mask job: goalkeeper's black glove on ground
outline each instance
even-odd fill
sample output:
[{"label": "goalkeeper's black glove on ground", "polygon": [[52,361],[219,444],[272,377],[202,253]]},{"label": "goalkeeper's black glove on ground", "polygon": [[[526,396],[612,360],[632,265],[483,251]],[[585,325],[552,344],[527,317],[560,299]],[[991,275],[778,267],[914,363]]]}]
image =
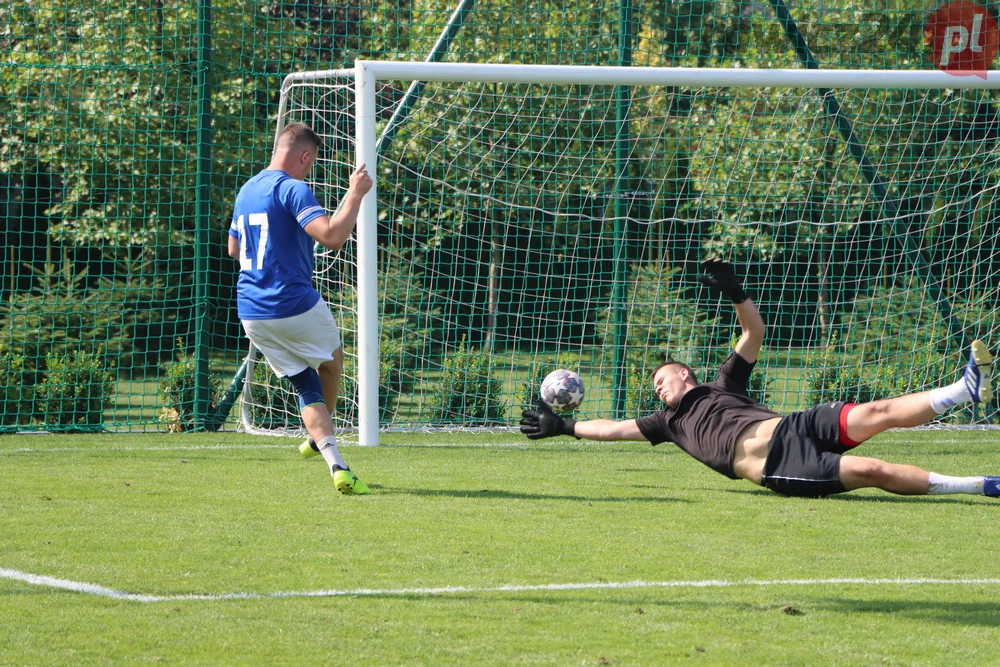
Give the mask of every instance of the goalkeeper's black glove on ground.
[{"label": "goalkeeper's black glove on ground", "polygon": [[741,304],[749,298],[747,294],[743,289],[731,263],[720,259],[711,259],[701,262],[700,267],[704,274],[697,276],[698,282],[718,290],[735,304]]},{"label": "goalkeeper's black glove on ground", "polygon": [[523,410],[520,431],[529,439],[533,440],[563,435],[578,437],[575,433],[575,420],[555,414],[547,404],[540,402],[538,411],[532,410]]}]

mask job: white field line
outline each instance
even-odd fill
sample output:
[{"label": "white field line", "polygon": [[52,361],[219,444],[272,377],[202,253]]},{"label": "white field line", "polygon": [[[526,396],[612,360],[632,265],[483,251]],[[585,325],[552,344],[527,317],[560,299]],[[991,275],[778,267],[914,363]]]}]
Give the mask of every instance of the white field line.
[{"label": "white field line", "polygon": [[716,588],[743,587],[816,586],[878,585],[898,586],[937,585],[979,586],[986,585],[1000,585],[1000,579],[866,578],[793,579],[779,580],[719,580],[603,582],[530,585],[507,585],[487,587],[452,586],[431,588],[361,589],[303,591],[295,592],[156,595],[129,593],[89,583],[72,581],[0,568],[0,577],[40,586],[44,586],[115,599],[139,602],[162,602],[191,600],[206,601],[314,597],[408,596],[431,596],[466,593],[521,592],[655,588]]}]

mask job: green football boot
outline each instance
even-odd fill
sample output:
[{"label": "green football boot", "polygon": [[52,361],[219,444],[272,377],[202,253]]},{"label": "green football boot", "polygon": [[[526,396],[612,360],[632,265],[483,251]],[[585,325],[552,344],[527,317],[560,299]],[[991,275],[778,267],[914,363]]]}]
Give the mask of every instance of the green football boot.
[{"label": "green football boot", "polygon": [[371,492],[370,488],[355,475],[351,470],[342,468],[338,466],[334,466],[332,473],[333,480],[337,490],[346,495],[354,495],[367,494]]},{"label": "green football boot", "polygon": [[300,455],[304,458],[308,458],[319,455],[320,453],[311,437],[309,438],[299,446]]}]

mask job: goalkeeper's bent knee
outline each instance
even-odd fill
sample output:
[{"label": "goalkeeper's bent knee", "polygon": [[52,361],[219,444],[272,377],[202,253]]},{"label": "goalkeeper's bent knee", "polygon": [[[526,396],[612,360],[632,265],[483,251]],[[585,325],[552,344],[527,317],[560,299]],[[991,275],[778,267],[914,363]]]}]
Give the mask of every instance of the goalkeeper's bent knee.
[{"label": "goalkeeper's bent knee", "polygon": [[310,367],[299,373],[288,377],[289,380],[295,389],[298,395],[300,409],[304,408],[308,405],[318,403],[325,403],[321,381],[316,370]]}]

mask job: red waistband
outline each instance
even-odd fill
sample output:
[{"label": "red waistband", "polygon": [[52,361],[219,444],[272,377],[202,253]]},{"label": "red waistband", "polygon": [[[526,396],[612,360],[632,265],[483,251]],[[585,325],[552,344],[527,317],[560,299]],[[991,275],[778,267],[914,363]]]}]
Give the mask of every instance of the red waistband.
[{"label": "red waistband", "polygon": [[847,414],[859,404],[853,403],[845,403],[842,407],[839,414],[839,421],[838,440],[840,444],[846,447],[854,447],[862,443],[853,440],[847,436]]}]

